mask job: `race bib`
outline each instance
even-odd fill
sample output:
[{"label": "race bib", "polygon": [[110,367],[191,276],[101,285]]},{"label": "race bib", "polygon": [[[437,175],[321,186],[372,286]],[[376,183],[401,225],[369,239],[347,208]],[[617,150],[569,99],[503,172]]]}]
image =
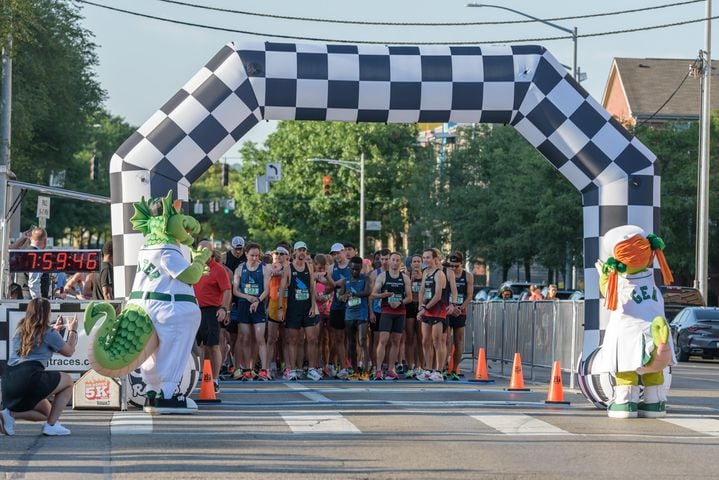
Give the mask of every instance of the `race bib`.
[{"label": "race bib", "polygon": [[412,292],[415,293],[419,293],[421,288],[421,284],[416,282],[412,284]]},{"label": "race bib", "polygon": [[428,289],[425,289],[425,296],[424,294],[425,300],[431,300],[433,296],[433,294],[432,290]]},{"label": "race bib", "polygon": [[459,305],[463,304],[464,302],[464,295],[462,294],[458,294],[456,303]]},{"label": "race bib", "polygon": [[394,294],[388,299],[389,303],[401,303],[403,300],[404,299],[402,295],[398,294]]},{"label": "race bib", "polygon": [[299,301],[309,300],[309,291],[305,289],[297,289],[295,295],[295,299]]},{"label": "race bib", "polygon": [[259,286],[256,284],[246,284],[244,288],[244,293],[248,295],[257,296],[259,296]]},{"label": "race bib", "polygon": [[348,307],[355,307],[360,305],[361,303],[361,298],[353,297],[352,297],[348,299],[347,304]]}]

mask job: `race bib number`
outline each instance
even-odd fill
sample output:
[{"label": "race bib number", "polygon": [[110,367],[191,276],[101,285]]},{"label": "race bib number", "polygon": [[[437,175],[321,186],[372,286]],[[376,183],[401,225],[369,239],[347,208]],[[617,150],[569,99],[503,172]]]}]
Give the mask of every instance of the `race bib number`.
[{"label": "race bib number", "polygon": [[309,291],[305,289],[297,289],[295,295],[295,299],[299,301],[304,301],[309,299]]},{"label": "race bib number", "polygon": [[402,295],[398,294],[394,294],[388,299],[389,301],[389,303],[401,303],[403,300],[404,299]]},{"label": "race bib number", "polygon": [[412,286],[412,292],[415,293],[419,293],[421,288],[421,287],[420,283],[413,283]]},{"label": "race bib number", "polygon": [[244,288],[244,293],[248,295],[257,296],[259,296],[259,286],[256,284],[246,284]]},{"label": "race bib number", "polygon": [[351,307],[355,307],[360,305],[361,303],[361,298],[353,297],[352,297],[348,299],[347,306]]},{"label": "race bib number", "polygon": [[425,300],[431,300],[433,296],[433,294],[432,290],[428,289],[425,289],[425,296],[424,294]]},{"label": "race bib number", "polygon": [[464,302],[464,295],[462,294],[458,294],[456,303],[459,305],[463,304]]}]

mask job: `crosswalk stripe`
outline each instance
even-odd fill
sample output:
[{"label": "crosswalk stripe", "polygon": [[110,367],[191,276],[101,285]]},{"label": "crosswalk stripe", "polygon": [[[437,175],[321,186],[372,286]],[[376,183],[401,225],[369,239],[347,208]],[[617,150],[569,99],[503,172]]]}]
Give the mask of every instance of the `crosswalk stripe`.
[{"label": "crosswalk stripe", "polygon": [[524,414],[506,414],[485,413],[481,414],[470,414],[471,417],[500,432],[509,435],[573,435],[573,434],[548,423]]},{"label": "crosswalk stripe", "polygon": [[312,389],[308,389],[304,387],[287,382],[285,383],[286,387],[297,392],[306,398],[315,402],[322,403],[332,403],[332,400],[331,400],[317,391]]},{"label": "crosswalk stripe", "polygon": [[708,418],[704,418],[674,417],[669,418],[663,418],[662,421],[684,428],[715,437],[719,436],[719,420]]},{"label": "crosswalk stripe", "polygon": [[303,413],[299,414],[286,413],[280,414],[293,433],[310,434],[322,434],[326,433],[339,434],[355,434],[362,433],[356,426],[337,412],[325,412],[316,414]]},{"label": "crosswalk stripe", "polygon": [[148,434],[153,432],[153,421],[151,415],[143,413],[114,413],[110,423],[111,435],[127,435]]}]

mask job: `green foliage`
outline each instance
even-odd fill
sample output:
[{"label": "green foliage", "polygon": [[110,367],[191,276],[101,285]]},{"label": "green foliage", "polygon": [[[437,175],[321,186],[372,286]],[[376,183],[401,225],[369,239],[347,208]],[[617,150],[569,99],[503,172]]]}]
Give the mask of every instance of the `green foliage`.
[{"label": "green foliage", "polygon": [[[265,245],[271,246],[282,240],[303,240],[315,251],[327,251],[332,243],[337,241],[358,243],[359,230],[360,175],[350,169],[324,163],[309,162],[309,158],[320,158],[359,161],[362,151],[365,155],[366,171],[366,220],[382,220],[384,239],[391,235],[397,239],[403,228],[402,212],[407,203],[405,192],[407,172],[414,170],[415,162],[413,145],[417,134],[413,125],[400,125],[300,122],[282,122],[266,143],[266,150],[261,150],[252,144],[246,144],[242,150],[243,163],[237,183],[232,182],[239,215],[247,224],[249,237]],[[255,176],[264,174],[266,162],[282,162],[283,176],[281,181],[272,184],[270,194],[260,195],[255,193]],[[330,196],[322,195],[323,176],[331,177]]]}]

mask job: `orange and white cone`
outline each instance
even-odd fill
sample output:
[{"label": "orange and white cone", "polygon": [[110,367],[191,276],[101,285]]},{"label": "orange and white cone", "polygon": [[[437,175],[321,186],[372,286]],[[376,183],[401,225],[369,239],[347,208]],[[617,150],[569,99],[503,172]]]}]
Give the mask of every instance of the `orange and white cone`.
[{"label": "orange and white cone", "polygon": [[550,381],[549,391],[545,403],[552,404],[562,404],[569,405],[571,402],[564,401],[563,392],[562,372],[561,372],[560,361],[554,361]]},{"label": "orange and white cone", "polygon": [[511,374],[509,387],[505,390],[512,391],[528,391],[531,389],[525,388],[523,376],[522,365],[520,354],[517,352],[514,356],[514,360]]}]

